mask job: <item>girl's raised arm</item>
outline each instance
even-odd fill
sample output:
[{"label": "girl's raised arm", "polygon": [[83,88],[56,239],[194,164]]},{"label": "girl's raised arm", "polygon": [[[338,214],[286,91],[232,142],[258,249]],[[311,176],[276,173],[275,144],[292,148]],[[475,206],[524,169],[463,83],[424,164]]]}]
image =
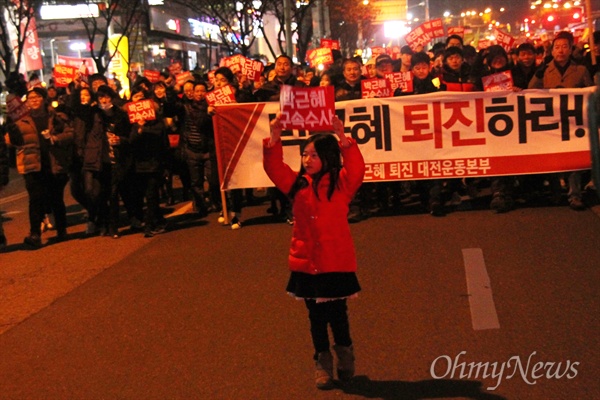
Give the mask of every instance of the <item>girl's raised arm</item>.
[{"label": "girl's raised arm", "polygon": [[342,122],[337,116],[336,114],[332,119],[332,124],[335,132],[338,136],[340,140],[342,147],[346,148],[350,146],[350,143],[344,132],[344,127]]}]

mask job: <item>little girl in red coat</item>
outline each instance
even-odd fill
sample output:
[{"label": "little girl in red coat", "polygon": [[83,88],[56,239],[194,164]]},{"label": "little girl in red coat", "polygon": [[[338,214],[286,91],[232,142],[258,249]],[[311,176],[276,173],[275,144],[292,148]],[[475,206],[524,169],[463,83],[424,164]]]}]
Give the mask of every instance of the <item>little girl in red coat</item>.
[{"label": "little girl in red coat", "polygon": [[330,325],[335,342],[333,347],[337,356],[337,373],[340,380],[349,380],[354,374],[354,358],[352,342],[350,335],[346,300],[357,295],[360,289],[356,273],[356,257],[347,217],[350,201],[362,183],[365,171],[364,161],[355,141],[345,136],[343,124],[337,117],[333,117],[333,127],[340,140],[330,133],[317,133],[310,136],[303,145],[301,167],[299,172],[293,171],[283,160],[281,137],[282,126],[278,115],[271,123],[271,136],[264,140],[264,170],[277,187],[293,201],[294,228],[288,260],[291,274],[287,287],[289,293],[304,300],[309,313],[312,339],[315,350],[314,358],[316,362],[316,384],[319,389],[333,389],[333,358],[330,348],[328,330]]}]

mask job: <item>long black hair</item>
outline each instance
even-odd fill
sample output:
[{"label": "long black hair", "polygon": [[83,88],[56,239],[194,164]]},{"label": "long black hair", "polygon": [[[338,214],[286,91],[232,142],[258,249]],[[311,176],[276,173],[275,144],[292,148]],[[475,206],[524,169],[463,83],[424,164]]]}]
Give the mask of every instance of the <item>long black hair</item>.
[{"label": "long black hair", "polygon": [[[309,137],[302,145],[302,153],[308,144],[313,143],[315,149],[322,163],[322,168],[317,174],[313,176],[313,189],[318,199],[318,186],[320,181],[326,173],[330,175],[330,180],[326,198],[330,201],[334,191],[338,186],[339,178],[339,174],[342,167],[341,154],[338,142],[334,135],[329,133],[318,133]],[[306,172],[302,163],[301,167],[296,179],[288,195],[292,200],[298,192],[309,184],[304,176]]]}]

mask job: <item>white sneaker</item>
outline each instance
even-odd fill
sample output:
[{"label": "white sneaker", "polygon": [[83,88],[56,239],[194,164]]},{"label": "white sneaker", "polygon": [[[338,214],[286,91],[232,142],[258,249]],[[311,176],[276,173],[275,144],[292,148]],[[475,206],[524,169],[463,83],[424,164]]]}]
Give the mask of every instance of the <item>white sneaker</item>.
[{"label": "white sneaker", "polygon": [[219,224],[225,224],[225,220],[222,210],[219,214],[218,220],[217,220]]},{"label": "white sneaker", "polygon": [[240,220],[239,220],[237,216],[234,216],[231,221],[231,229],[233,230],[237,230],[241,229],[242,225]]}]

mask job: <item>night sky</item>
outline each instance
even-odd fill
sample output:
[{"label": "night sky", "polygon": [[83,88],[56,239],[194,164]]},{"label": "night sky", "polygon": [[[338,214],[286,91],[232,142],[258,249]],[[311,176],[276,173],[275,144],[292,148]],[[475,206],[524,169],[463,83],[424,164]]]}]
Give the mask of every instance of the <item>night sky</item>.
[{"label": "night sky", "polygon": [[[463,11],[474,9],[478,11],[482,11],[488,7],[495,9],[502,7],[506,8],[503,14],[502,22],[508,22],[512,24],[516,21],[521,20],[527,16],[530,5],[528,0],[472,0],[429,0],[430,18],[436,18],[441,17],[444,11],[449,11],[453,14],[458,15]],[[415,15],[422,14],[419,16],[424,16],[424,7],[410,7],[425,1],[423,0],[408,0],[409,11]]]}]

